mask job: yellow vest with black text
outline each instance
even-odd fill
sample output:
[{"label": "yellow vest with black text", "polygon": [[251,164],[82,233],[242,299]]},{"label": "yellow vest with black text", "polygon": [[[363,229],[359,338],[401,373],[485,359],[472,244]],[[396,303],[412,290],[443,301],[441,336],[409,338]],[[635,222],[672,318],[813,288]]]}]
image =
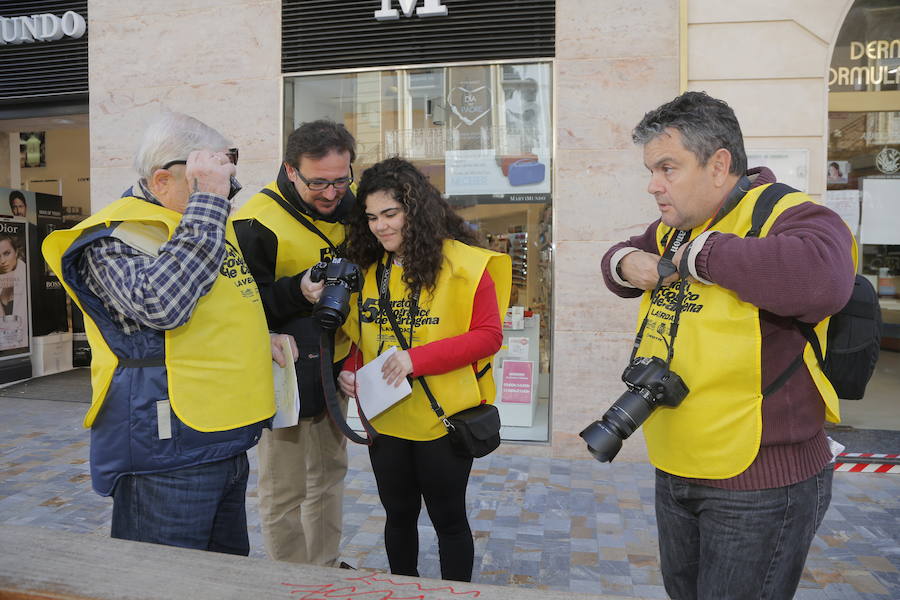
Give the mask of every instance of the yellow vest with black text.
[{"label": "yellow vest with black text", "polygon": [[[321,261],[329,261],[335,256],[323,239],[298,222],[301,218],[306,219],[327,237],[335,247],[342,245],[346,235],[344,223],[312,219],[305,215],[294,216],[267,195],[260,192],[250,198],[233,216],[234,220],[256,219],[277,237],[277,252],[275,266],[275,279],[294,276]],[[345,334],[339,329],[335,334],[334,362],[337,363],[349,354],[350,342]],[[266,188],[283,198],[276,183],[272,182]]]},{"label": "yellow vest with black text", "polygon": [[[678,407],[657,407],[643,425],[650,461],[657,468],[678,476],[709,479],[724,479],[739,475],[751,465],[759,451],[762,429],[761,351],[762,342],[758,307],[741,300],[734,291],[689,279],[682,307],[671,369],[683,379],[690,392]],[[637,356],[657,356],[665,360],[667,351],[660,329],[668,340],[679,282],[659,291],[651,307],[650,291],[644,293],[639,313],[639,323],[649,311],[648,323]],[[743,237],[751,227],[752,212],[756,201],[766,186],[760,186],[747,193],[737,206],[710,229]],[[826,405],[826,419],[835,422],[839,420],[838,398],[819,365],[808,343],[804,352],[804,361]],[[799,192],[786,195],[779,201],[761,230],[759,237],[764,237],[782,212],[812,199]],[[657,233],[657,249],[661,256],[672,229],[660,223]],[[815,327],[824,351],[828,318]],[[691,240],[708,228],[708,222],[691,231]]]},{"label": "yellow vest with black text", "polygon": [[[444,262],[438,274],[433,294],[423,291],[420,296],[416,322],[413,326],[413,347],[469,332],[476,289],[486,269],[494,282],[500,318],[507,310],[511,288],[511,261],[510,256],[470,246],[453,240],[445,240],[443,247]],[[443,374],[426,376],[429,387],[447,416],[483,403],[493,403],[496,391],[491,366],[493,355],[478,360],[474,368],[471,363]],[[362,315],[353,309],[344,328],[362,350],[364,363],[372,361],[380,352],[392,346],[401,347],[385,314],[380,314],[378,306],[379,283],[376,279],[377,265],[371,265],[366,271],[361,301]],[[423,441],[436,439],[446,434],[446,429],[434,412],[420,384],[415,381],[412,394],[370,421],[379,433],[410,440]],[[393,311],[402,332],[408,340],[410,325],[410,292],[402,280],[403,268],[395,264],[390,271],[390,294]]]},{"label": "yellow vest with black text", "polygon": [[[183,326],[164,331],[168,397],[173,411],[182,422],[199,432],[214,432],[234,429],[270,418],[275,410],[269,337],[258,289],[245,266],[230,221],[226,228],[226,251],[222,267],[210,291],[199,299],[188,321]],[[72,275],[63,269],[63,255],[80,237],[100,228],[109,228],[112,236],[121,238],[130,245],[134,238],[157,248],[172,236],[181,218],[182,214],[135,197],[123,197],[71,229],[54,231],[44,242],[43,251],[48,264],[59,277],[67,291],[85,314],[85,328],[92,351],[92,404],[84,419],[85,428],[91,426],[105,402],[108,389],[120,362],[92,316],[93,310],[85,310],[82,296],[73,289]]]}]

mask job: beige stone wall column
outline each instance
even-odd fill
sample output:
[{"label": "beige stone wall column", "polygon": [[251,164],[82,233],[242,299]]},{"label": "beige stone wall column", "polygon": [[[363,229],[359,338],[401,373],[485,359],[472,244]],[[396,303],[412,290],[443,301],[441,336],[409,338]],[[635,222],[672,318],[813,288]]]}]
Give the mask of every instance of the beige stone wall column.
[{"label": "beige stone wall column", "polygon": [[845,16],[854,0],[781,0],[722,2],[718,0],[688,0],[688,89],[703,90],[726,101],[733,107],[742,127],[746,148],[751,149],[808,149],[809,156],[809,193],[818,199],[825,191],[827,140],[827,76],[835,41]]},{"label": "beige stone wall column", "polygon": [[128,0],[113,2],[89,0],[91,203],[94,212],[116,199],[137,177],[130,165],[144,126],[163,110],[185,112],[220,130],[240,148],[239,178],[244,187],[237,201],[243,201],[273,178],[280,160],[281,134],[280,32],[281,2],[274,0],[185,0],[177,3]]},{"label": "beige stone wall column", "polygon": [[[647,179],[640,152],[631,142],[630,133],[645,112],[678,95],[678,0],[649,0],[637,3],[624,0],[557,0],[556,41],[556,142],[554,192],[554,228],[555,252],[552,418],[552,454],[561,457],[589,457],[577,432],[602,414],[625,389],[620,379],[632,343],[638,302],[621,300],[607,291],[602,281],[600,260],[604,252],[614,243],[641,232],[658,214],[646,189]],[[645,457],[644,445],[638,432],[627,441],[617,461]]]}]

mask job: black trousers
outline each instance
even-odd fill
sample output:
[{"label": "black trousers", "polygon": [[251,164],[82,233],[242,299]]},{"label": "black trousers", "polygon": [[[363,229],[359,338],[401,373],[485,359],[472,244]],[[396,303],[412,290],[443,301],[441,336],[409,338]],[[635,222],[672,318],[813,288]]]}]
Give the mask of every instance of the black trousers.
[{"label": "black trousers", "polygon": [[431,441],[412,441],[381,434],[370,448],[370,457],[381,501],[386,512],[385,545],[392,574],[417,576],[418,542],[417,524],[423,498],[438,539],[441,575],[446,580],[471,581],[474,556],[474,544],[467,517],[465,499],[466,489],[473,459],[461,457],[453,453],[448,436]]}]

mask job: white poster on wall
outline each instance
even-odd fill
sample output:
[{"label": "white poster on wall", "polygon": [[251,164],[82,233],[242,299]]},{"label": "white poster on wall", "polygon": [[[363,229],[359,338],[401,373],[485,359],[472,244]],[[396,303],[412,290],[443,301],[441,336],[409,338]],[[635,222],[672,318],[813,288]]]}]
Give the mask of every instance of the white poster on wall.
[{"label": "white poster on wall", "polygon": [[860,211],[860,192],[857,190],[828,190],[825,195],[823,204],[838,213],[844,220],[855,236],[859,233]]},{"label": "white poster on wall", "polygon": [[748,168],[764,166],[773,171],[778,181],[801,191],[807,192],[809,188],[808,173],[809,153],[807,149],[754,149],[746,148]]},{"label": "white poster on wall", "polygon": [[863,178],[861,182],[862,196],[860,242],[864,244],[900,244],[900,179]]}]

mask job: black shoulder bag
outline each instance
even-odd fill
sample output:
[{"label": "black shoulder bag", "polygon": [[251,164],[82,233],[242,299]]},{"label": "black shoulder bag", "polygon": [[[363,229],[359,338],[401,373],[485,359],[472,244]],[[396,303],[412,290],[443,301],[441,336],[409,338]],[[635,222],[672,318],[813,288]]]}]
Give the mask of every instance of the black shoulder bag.
[{"label": "black shoulder bag", "polygon": [[[500,419],[498,409],[493,404],[483,404],[466,409],[448,417],[432,393],[424,376],[409,378],[411,386],[418,381],[428,398],[432,409],[447,429],[450,441],[455,453],[465,457],[480,458],[490,453],[500,445]],[[410,309],[410,322],[409,343],[405,338],[397,321],[390,302],[389,280],[393,255],[388,255],[386,268],[379,262],[377,275],[380,283],[379,296],[379,309],[385,314],[402,349],[409,350],[413,337],[414,325],[418,310],[418,293],[411,298]]]}]

